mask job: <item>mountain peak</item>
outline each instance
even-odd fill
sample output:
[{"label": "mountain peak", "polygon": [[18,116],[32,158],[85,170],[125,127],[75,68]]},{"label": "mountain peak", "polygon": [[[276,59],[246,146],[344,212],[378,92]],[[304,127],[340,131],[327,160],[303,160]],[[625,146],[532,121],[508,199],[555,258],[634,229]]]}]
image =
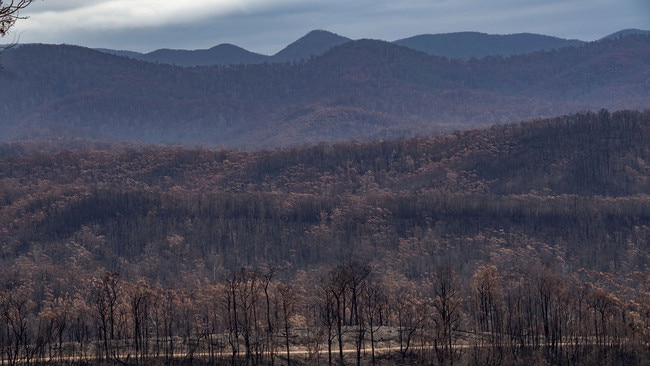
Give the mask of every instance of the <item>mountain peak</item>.
[{"label": "mountain peak", "polygon": [[604,37],[601,39],[617,39],[629,36],[638,35],[646,36],[650,36],[650,31],[646,30],[634,29],[626,29],[619,31]]},{"label": "mountain peak", "polygon": [[219,44],[210,48],[209,50],[213,50],[222,49],[227,50],[225,49],[238,50],[242,50],[246,51],[245,49],[239,46],[229,43],[223,43]]},{"label": "mountain peak", "polygon": [[322,30],[312,30],[304,36],[289,45],[273,56],[273,61],[282,62],[294,60],[307,59],[313,56],[320,55],[326,52],[331,48],[350,41],[350,39],[328,31]]},{"label": "mountain peak", "polygon": [[162,49],[143,55],[140,59],[147,61],[164,63],[187,67],[199,66],[220,65],[251,63],[259,63],[264,61],[265,56],[248,51],[245,49],[235,45],[227,43],[223,43],[209,49],[187,50],[172,50]]},{"label": "mountain peak", "polygon": [[432,55],[466,59],[471,58],[481,58],[486,56],[495,55],[507,56],[580,45],[583,41],[570,40],[530,33],[521,33],[505,35],[489,34],[477,32],[456,32],[454,33],[430,34],[419,35],[395,41],[394,43],[421,51]]}]

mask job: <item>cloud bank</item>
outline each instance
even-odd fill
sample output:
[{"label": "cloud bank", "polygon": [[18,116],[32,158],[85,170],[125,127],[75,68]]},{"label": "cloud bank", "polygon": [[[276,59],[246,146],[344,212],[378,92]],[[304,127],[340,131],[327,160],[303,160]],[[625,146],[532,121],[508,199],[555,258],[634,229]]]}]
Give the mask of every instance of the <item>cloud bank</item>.
[{"label": "cloud bank", "polygon": [[410,1],[362,0],[234,0],[195,0],[187,2],[151,0],[48,0],[34,2],[24,14],[31,17],[18,23],[15,29],[19,42],[64,43],[95,47],[101,47],[148,51],[160,48],[208,48],[220,43],[232,43],[260,53],[272,54],[312,29],[324,29],[352,38],[373,38],[393,40],[418,34],[463,31],[477,31],[499,34],[529,32],[586,40],[594,40],[616,31],[627,28],[647,29],[650,24],[650,2],[644,0],[532,0],[523,2],[519,0],[414,0]]}]

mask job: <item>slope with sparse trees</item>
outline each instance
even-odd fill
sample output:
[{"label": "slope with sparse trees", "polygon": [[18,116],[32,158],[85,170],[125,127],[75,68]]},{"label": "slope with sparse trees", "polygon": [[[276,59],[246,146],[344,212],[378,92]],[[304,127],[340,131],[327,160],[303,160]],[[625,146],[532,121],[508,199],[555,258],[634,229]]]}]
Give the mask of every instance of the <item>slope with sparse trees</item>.
[{"label": "slope with sparse trees", "polygon": [[2,245],[0,343],[2,361],[11,364],[48,360],[55,363],[87,362],[151,364],[164,360],[168,362],[276,364],[307,361],[322,364],[343,363],[417,362],[471,364],[573,363],[639,364],[647,355],[650,318],[648,283],[650,201],[648,197],[649,112],[610,112],[606,110],[431,137],[310,146],[255,152],[106,144],[71,140],[66,151],[53,144],[8,143],[0,146],[0,241]]}]

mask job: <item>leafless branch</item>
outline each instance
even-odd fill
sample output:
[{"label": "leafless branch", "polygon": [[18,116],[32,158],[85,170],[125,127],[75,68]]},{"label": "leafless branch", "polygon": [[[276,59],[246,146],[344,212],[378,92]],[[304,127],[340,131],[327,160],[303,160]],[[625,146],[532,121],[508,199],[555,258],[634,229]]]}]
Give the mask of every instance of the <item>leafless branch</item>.
[{"label": "leafless branch", "polygon": [[19,14],[20,10],[25,8],[31,4],[32,0],[12,0],[7,2],[0,0],[0,36],[5,36],[13,25],[19,19],[24,19],[27,17],[21,17]]}]

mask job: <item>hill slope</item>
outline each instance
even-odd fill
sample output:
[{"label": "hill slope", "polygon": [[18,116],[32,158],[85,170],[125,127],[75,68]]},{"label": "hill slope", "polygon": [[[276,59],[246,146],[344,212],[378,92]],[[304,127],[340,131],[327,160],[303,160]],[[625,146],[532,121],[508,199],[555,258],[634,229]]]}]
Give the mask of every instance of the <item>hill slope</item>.
[{"label": "hill slope", "polygon": [[[175,50],[163,49],[144,54],[136,52],[98,49],[103,52],[158,63],[164,63],[182,66],[195,66],[226,65],[243,63],[252,64],[267,62],[294,62],[308,59],[313,56],[319,56],[333,47],[352,40],[325,30],[314,30],[289,45],[273,56],[260,55],[232,45],[220,45],[208,50]],[[494,35],[476,32],[460,32],[456,33],[418,35],[392,42],[433,55],[451,58],[481,58],[489,55],[496,56],[507,56],[582,45],[586,42],[575,40],[569,40],[536,34],[524,33],[508,35]],[[644,31],[634,30],[624,30],[604,38],[616,38],[623,34],[643,34]]]},{"label": "hill slope", "polygon": [[553,37],[527,33],[523,33],[508,35],[493,35],[476,32],[459,32],[457,33],[433,34],[420,35],[395,41],[396,44],[409,47],[433,55],[455,58],[467,59],[472,58],[480,58],[488,56],[508,56],[561,48],[566,47],[576,47],[582,45],[584,41],[569,40]]},{"label": "hill slope", "polygon": [[[450,356],[464,364],[487,363],[496,356],[486,351],[494,346],[506,361],[560,364],[568,352],[577,351],[571,364],[640,364],[647,358],[650,252],[650,113],[601,111],[467,131],[442,136],[363,143],[353,142],[257,152],[106,145],[65,150],[41,144],[0,144],[0,276],[2,304],[10,310],[1,320],[9,328],[13,319],[22,319],[24,333],[7,332],[4,347],[41,342],[29,356],[48,357],[49,347],[59,345],[58,355],[79,352],[78,343],[101,344],[103,293],[111,293],[124,317],[119,323],[124,343],[106,342],[104,347],[126,351],[139,328],[127,319],[140,319],[153,330],[142,337],[153,342],[160,337],[179,340],[164,351],[200,359],[197,351],[213,342],[187,345],[204,331],[227,347],[225,335],[249,332],[263,341],[267,331],[244,321],[234,323],[227,317],[245,313],[283,329],[297,333],[298,325],[279,326],[283,295],[289,290],[300,326],[325,333],[332,312],[320,312],[325,307],[336,309],[331,289],[346,293],[345,314],[353,314],[354,280],[378,294],[371,298],[366,291],[357,300],[364,310],[380,300],[384,327],[397,334],[408,328],[429,345],[441,339],[432,330],[440,321],[440,288],[450,289],[457,316],[448,338],[469,351]],[[489,328],[477,348],[468,338],[485,324],[486,311],[480,305],[489,301],[491,313],[506,323]],[[432,353],[415,350],[407,360],[431,360]],[[348,335],[362,334],[347,316],[339,317],[350,324]],[[395,352],[384,357],[402,365],[405,356]],[[211,350],[222,364],[231,352]],[[61,332],[48,331],[39,320],[52,322]],[[549,352],[551,341],[559,351]],[[326,350],[324,335],[318,343]],[[585,344],[573,338],[594,340]]]},{"label": "hill slope", "polygon": [[282,62],[306,60],[314,56],[319,56],[330,50],[332,48],[341,44],[351,41],[349,38],[343,37],[333,33],[322,30],[314,30],[289,45],[271,57],[271,60],[275,62]]},{"label": "hill slope", "polygon": [[630,36],[646,36],[650,35],[650,31],[645,30],[633,29],[626,29],[614,33],[607,36],[602,39],[615,39]]},{"label": "hill slope", "polygon": [[351,40],[350,39],[322,30],[314,30],[289,45],[273,56],[264,55],[252,52],[231,44],[223,44],[204,50],[182,50],[160,49],[144,54],[136,52],[104,49],[97,50],[107,53],[144,61],[167,64],[185,67],[248,64],[258,64],[268,62],[294,62],[308,59],[312,57],[321,55],[333,47]]},{"label": "hill slope", "polygon": [[222,44],[209,49],[189,51],[181,50],[170,50],[166,49],[154,51],[135,58],[140,60],[188,67],[201,66],[239,64],[251,64],[264,62],[267,58],[263,55],[250,52],[237,46],[229,44]]},{"label": "hill slope", "polygon": [[142,62],[74,46],[26,45],[8,51],[3,55],[5,68],[0,74],[0,98],[8,101],[0,111],[1,140],[64,136],[109,140],[198,144],[213,146],[257,148],[354,139],[363,141],[437,132],[586,110],[615,109],[645,109],[650,102],[650,37],[629,37],[590,43],[583,46],[511,57],[464,61],[439,58],[383,41],[361,40],[344,43],[304,63],[247,65],[224,67],[183,68]]},{"label": "hill slope", "polygon": [[[220,258],[220,266],[256,265],[263,261],[279,263],[290,261],[294,270],[323,263],[335,263],[340,256],[354,254],[401,272],[408,268],[389,260],[403,240],[422,240],[434,234],[440,244],[450,245],[445,255],[452,267],[485,260],[491,251],[511,248],[511,243],[468,248],[476,234],[496,239],[504,229],[513,240],[534,246],[547,245],[561,252],[567,267],[610,271],[613,265],[624,273],[646,271],[650,258],[647,242],[638,247],[633,260],[624,249],[638,234],[635,230],[647,231],[650,203],[646,194],[649,190],[650,113],[603,111],[440,136],[369,143],[350,143],[257,152],[193,150],[173,148],[118,148],[100,151],[89,149],[47,152],[42,145],[0,144],[0,234],[6,255],[23,255],[31,245],[53,249],[89,228],[104,239],[105,245],[90,249],[99,267],[111,268],[119,256],[133,265],[129,271],[172,281],[171,273],[150,273],[136,265],[157,252],[144,249],[152,243],[164,244],[171,235],[183,236],[188,248],[182,263],[199,260],[209,253]],[[430,251],[423,268],[430,268],[440,259]],[[552,266],[556,258],[538,257],[540,261]]]}]

